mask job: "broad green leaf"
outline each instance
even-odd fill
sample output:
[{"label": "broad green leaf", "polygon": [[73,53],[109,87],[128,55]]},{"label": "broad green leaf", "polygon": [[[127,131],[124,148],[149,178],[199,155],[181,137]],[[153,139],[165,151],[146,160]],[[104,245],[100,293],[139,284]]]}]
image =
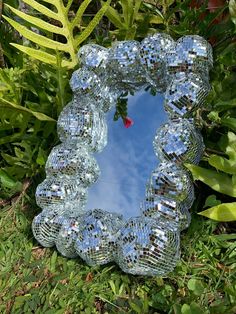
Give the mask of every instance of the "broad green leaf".
[{"label": "broad green leaf", "polygon": [[223,118],[222,117],[221,122],[222,125],[227,127],[236,132],[236,118]]},{"label": "broad green leaf", "polygon": [[189,280],[187,284],[189,290],[193,291],[195,295],[201,295],[204,291],[204,286],[201,281],[194,278],[193,278]]},{"label": "broad green leaf", "polygon": [[56,122],[54,119],[42,113],[33,111],[29,109],[19,105],[17,105],[5,100],[2,98],[0,98],[0,108],[7,108],[16,110],[20,112],[25,112],[30,114],[34,116],[39,120],[41,121],[45,121]]},{"label": "broad green leaf", "polygon": [[231,202],[233,203],[225,203],[215,206],[203,211],[198,213],[200,215],[210,218],[214,220],[225,222],[230,221],[235,221],[236,219],[236,202]]},{"label": "broad green leaf", "polygon": [[229,3],[229,10],[231,17],[232,20],[235,25],[236,23],[236,1],[234,0],[230,0]]},{"label": "broad green leaf", "polygon": [[202,168],[198,166],[194,165],[187,164],[186,166],[191,172],[193,176],[194,180],[199,180],[211,187],[214,190],[227,195],[234,197],[236,197],[236,185],[232,185],[232,178],[228,175],[223,173],[219,173],[216,171],[209,169]]},{"label": "broad green leaf", "polygon": [[[161,16],[157,15],[153,15],[151,16],[150,17],[149,22],[152,24],[162,24],[163,22],[163,18]],[[136,17],[137,20],[142,21],[145,19],[145,14],[143,13],[138,13]]]},{"label": "broad green leaf", "polygon": [[[105,14],[107,17],[111,22],[115,26],[120,29],[126,28],[125,27],[125,26],[119,14],[115,9],[110,6],[106,11]],[[104,3],[103,0],[102,3]]]},{"label": "broad green leaf", "polygon": [[184,314],[205,314],[204,310],[201,309],[197,303],[193,302],[192,301],[190,305],[186,304],[183,305],[181,309],[181,313]]},{"label": "broad green leaf", "polygon": [[206,202],[205,200],[204,208],[209,207],[215,206],[221,204],[221,201],[217,200],[215,195],[211,195],[207,197]]},{"label": "broad green leaf", "polygon": [[10,177],[3,169],[0,169],[0,182],[1,186],[9,189],[13,189],[17,191],[21,191],[22,187],[22,184],[14,179],[15,178]]},{"label": "broad green leaf", "polygon": [[232,174],[236,174],[236,160],[229,160],[223,157],[216,155],[211,155],[208,160],[209,164],[211,165],[217,169],[226,173]]},{"label": "broad green leaf", "polygon": [[191,310],[190,305],[186,304],[183,304],[181,309],[181,313],[184,314],[192,314]]},{"label": "broad green leaf", "polygon": [[214,103],[214,108],[216,108],[218,113],[219,112],[224,111],[232,108],[236,108],[236,99],[234,98],[228,101],[223,101],[221,100],[215,104]]}]

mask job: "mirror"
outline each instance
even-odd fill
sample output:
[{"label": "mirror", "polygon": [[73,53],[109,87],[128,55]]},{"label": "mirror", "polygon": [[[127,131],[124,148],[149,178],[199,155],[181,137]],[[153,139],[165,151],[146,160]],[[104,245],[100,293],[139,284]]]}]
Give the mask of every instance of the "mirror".
[{"label": "mirror", "polygon": [[149,92],[142,90],[129,97],[128,104],[128,115],[135,123],[129,128],[125,128],[121,119],[115,122],[113,119],[115,108],[107,113],[108,131],[108,143],[104,150],[100,153],[95,155],[101,170],[101,174],[97,182],[88,189],[88,202],[85,209],[100,208],[112,212],[123,214],[124,218],[134,217],[140,215],[139,206],[145,195],[145,186],[148,178],[158,163],[157,157],[155,156],[152,144],[156,131],[168,118],[164,110],[163,103],[163,97],[160,93],[153,97]]}]

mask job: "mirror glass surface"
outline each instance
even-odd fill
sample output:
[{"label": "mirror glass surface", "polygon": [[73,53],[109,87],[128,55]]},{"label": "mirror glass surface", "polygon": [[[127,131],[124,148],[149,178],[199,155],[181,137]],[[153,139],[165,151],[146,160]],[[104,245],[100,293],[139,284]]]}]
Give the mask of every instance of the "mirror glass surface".
[{"label": "mirror glass surface", "polygon": [[152,96],[149,92],[139,91],[134,96],[130,96],[128,102],[128,115],[135,123],[129,128],[125,128],[121,118],[117,121],[113,121],[115,109],[107,113],[108,131],[108,143],[104,150],[100,153],[95,155],[101,170],[101,174],[97,182],[88,189],[89,194],[86,209],[100,208],[112,212],[123,214],[124,218],[134,217],[140,215],[140,202],[145,198],[145,185],[152,171],[158,165],[158,160],[154,153],[153,147],[152,143],[156,132],[160,125],[167,121],[167,116],[163,107],[163,96],[159,94]]}]

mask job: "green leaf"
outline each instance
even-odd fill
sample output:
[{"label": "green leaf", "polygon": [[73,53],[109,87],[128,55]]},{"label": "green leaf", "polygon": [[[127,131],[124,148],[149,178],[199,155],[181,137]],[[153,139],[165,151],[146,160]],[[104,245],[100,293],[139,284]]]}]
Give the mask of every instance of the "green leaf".
[{"label": "green leaf", "polygon": [[195,295],[201,295],[204,291],[204,287],[201,281],[193,278],[189,280],[187,285],[189,290],[193,291]]},{"label": "green leaf", "polygon": [[203,211],[198,213],[198,214],[212,219],[218,221],[226,222],[231,221],[235,221],[236,219],[236,202],[231,202],[233,203],[225,203],[215,206]]},{"label": "green leaf", "polygon": [[236,160],[229,160],[223,157],[215,155],[211,155],[208,160],[209,164],[211,165],[217,169],[222,171],[226,173],[232,174],[236,174]]},{"label": "green leaf", "polygon": [[50,259],[50,270],[52,273],[55,272],[56,267],[56,263],[57,259],[58,256],[56,251],[54,251]]},{"label": "green leaf", "polygon": [[127,26],[128,28],[130,25],[130,19],[133,14],[133,6],[132,2],[134,1],[128,0],[120,0],[121,5],[122,7],[123,15],[125,23]]},{"label": "green leaf", "polygon": [[219,112],[227,110],[232,108],[236,108],[236,100],[234,97],[233,99],[225,101],[219,100],[215,105],[214,103],[214,107],[218,110],[216,111]]},{"label": "green leaf", "polygon": [[[119,13],[113,8],[110,6],[109,6],[105,13],[105,14],[110,21],[115,26],[119,29],[125,28],[125,26],[121,18]],[[104,1],[101,2],[104,4]]]},{"label": "green leaf", "polygon": [[73,21],[73,25],[74,27],[80,25],[81,23],[82,17],[89,4],[90,4],[92,0],[84,0],[81,4],[77,12]]},{"label": "green leaf", "polygon": [[236,185],[232,185],[232,178],[228,175],[223,173],[219,173],[213,170],[209,169],[202,168],[198,166],[194,165],[187,164],[186,166],[191,172],[193,176],[194,180],[199,180],[211,187],[214,190],[221,193],[234,197],[236,197]]},{"label": "green leaf", "polygon": [[25,113],[25,112],[30,114],[37,118],[37,119],[41,121],[45,121],[56,122],[53,118],[49,117],[46,115],[42,113],[34,111],[31,110],[22,106],[14,104],[8,101],[3,99],[4,98],[0,98],[0,108],[5,108],[17,110],[17,111]]},{"label": "green leaf", "polygon": [[[163,22],[163,18],[159,15],[151,15],[149,19],[149,23],[154,24],[162,24]],[[145,13],[138,13],[136,17],[136,19],[140,21],[144,21],[146,17]]]},{"label": "green leaf", "polygon": [[190,305],[186,304],[183,304],[182,308],[181,309],[181,313],[184,314],[193,314],[191,312]]},{"label": "green leaf", "polygon": [[229,10],[231,17],[232,20],[235,25],[236,23],[236,1],[234,0],[230,0],[229,3]]},{"label": "green leaf", "polygon": [[0,169],[0,180],[1,186],[10,189],[14,189],[16,191],[21,191],[22,187],[22,183],[17,181],[13,178],[8,175],[3,169]]},{"label": "green leaf", "polygon": [[102,7],[96,14],[92,20],[84,30],[74,41],[76,45],[77,48],[86,38],[88,38],[94,29],[99,23],[101,19],[107,10],[110,4],[111,0],[107,0],[107,1]]},{"label": "green leaf", "polygon": [[231,129],[236,132],[236,118],[221,118],[221,123],[222,125],[227,127]]},{"label": "green leaf", "polygon": [[209,164],[216,168],[217,169],[226,173],[232,174],[236,174],[236,136],[233,132],[229,132],[224,140],[224,146],[222,147],[225,152],[228,156],[229,157],[228,159],[224,157],[216,155],[211,155],[208,160]]},{"label": "green leaf", "polygon": [[142,2],[142,0],[135,0],[135,4],[133,12],[133,17],[131,21],[131,24],[133,24],[136,19],[137,16]]},{"label": "green leaf", "polygon": [[[45,6],[41,4],[34,0],[24,0],[24,3],[29,5],[30,6],[34,9],[48,17],[52,19],[53,19],[57,20],[58,16],[55,12],[49,9]],[[59,1],[58,0],[54,0],[55,3]]]},{"label": "green leaf", "polygon": [[184,314],[204,314],[207,312],[204,312],[198,304],[194,302],[190,302],[192,303],[190,305],[186,304],[183,305],[181,309],[181,313]]},{"label": "green leaf", "polygon": [[204,208],[209,207],[215,206],[221,204],[221,201],[217,200],[215,195],[211,195],[207,197],[206,202],[205,200]]}]

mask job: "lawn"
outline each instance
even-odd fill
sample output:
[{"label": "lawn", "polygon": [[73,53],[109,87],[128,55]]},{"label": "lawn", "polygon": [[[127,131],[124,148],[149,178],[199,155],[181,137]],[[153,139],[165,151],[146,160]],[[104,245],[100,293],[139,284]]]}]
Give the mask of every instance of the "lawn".
[{"label": "lawn", "polygon": [[133,276],[125,274],[114,264],[103,267],[89,267],[79,259],[69,260],[61,256],[54,248],[48,249],[39,246],[33,238],[31,227],[31,222],[35,211],[26,204],[25,197],[14,200],[0,211],[0,241],[1,245],[0,258],[0,313],[54,313],[154,313],[181,313],[186,314],[217,313],[236,313],[236,234],[232,224],[214,222],[193,214],[192,222],[188,231],[182,233],[182,257],[174,272],[166,278]]}]

